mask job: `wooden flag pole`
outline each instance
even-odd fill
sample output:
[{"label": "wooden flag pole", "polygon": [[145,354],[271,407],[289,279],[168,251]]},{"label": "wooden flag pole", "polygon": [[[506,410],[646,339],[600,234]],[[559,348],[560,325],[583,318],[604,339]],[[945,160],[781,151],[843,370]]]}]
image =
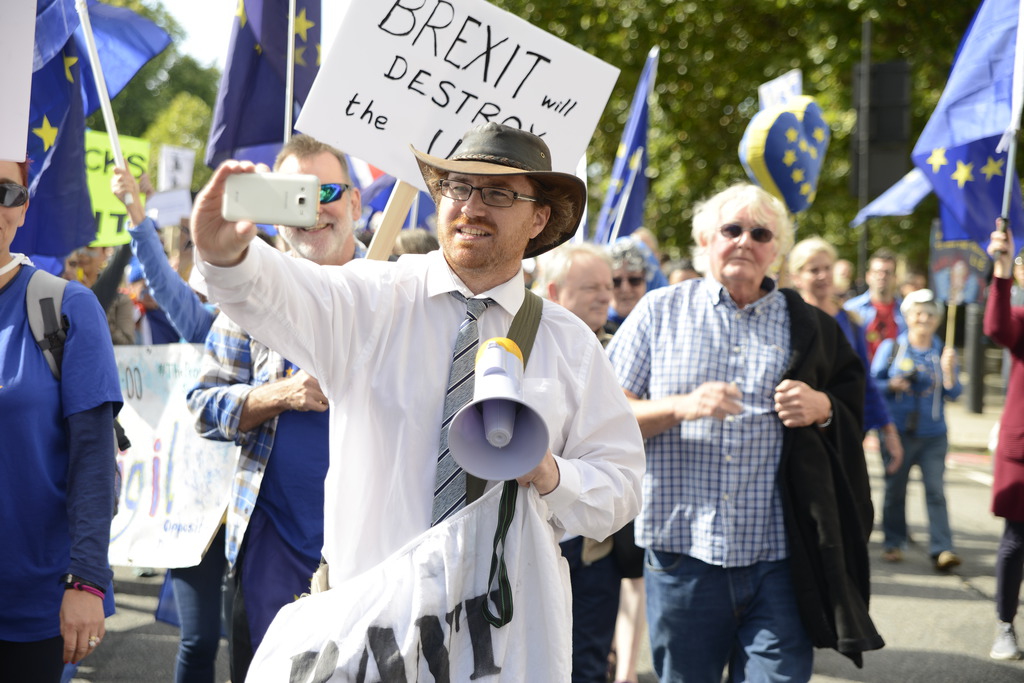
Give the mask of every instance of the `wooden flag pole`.
[{"label": "wooden flag pole", "polygon": [[414,186],[403,181],[397,180],[385,208],[383,218],[372,239],[366,257],[373,260],[388,260],[393,250],[394,243],[405,221],[411,207],[418,194],[418,189]]},{"label": "wooden flag pole", "polygon": [[952,348],[955,340],[955,332],[957,312],[958,305],[954,303],[950,303],[947,309],[947,320],[945,340],[945,345]]}]

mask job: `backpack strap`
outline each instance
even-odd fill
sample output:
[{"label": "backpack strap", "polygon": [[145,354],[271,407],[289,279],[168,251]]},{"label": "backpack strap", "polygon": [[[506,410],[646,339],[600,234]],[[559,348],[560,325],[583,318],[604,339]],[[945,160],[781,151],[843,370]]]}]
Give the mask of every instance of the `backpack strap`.
[{"label": "backpack strap", "polygon": [[51,371],[56,379],[60,380],[63,351],[69,325],[67,317],[61,313],[62,300],[68,281],[42,270],[37,270],[31,275],[26,291],[26,308],[32,335],[47,361]]},{"label": "backpack strap", "polygon": [[511,323],[507,336],[518,345],[523,355],[524,369],[529,359],[530,353],[538,331],[543,307],[543,300],[530,290],[526,290],[526,294],[519,310]]}]

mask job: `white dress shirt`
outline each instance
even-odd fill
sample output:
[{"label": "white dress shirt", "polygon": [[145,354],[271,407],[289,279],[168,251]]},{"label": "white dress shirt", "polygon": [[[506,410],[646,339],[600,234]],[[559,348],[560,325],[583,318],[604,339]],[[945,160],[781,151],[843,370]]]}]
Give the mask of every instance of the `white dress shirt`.
[{"label": "white dress shirt", "polygon": [[[441,252],[404,256],[396,263],[359,260],[337,268],[288,257],[255,239],[240,265],[223,269],[198,260],[212,299],[248,333],[317,377],[331,404],[330,465],[325,484],[325,553],[332,585],[369,569],[429,527],[441,421],[452,351],[466,308],[448,292],[474,296],[448,266]],[[550,447],[561,472],[558,487],[545,496],[555,531],[604,539],[637,515],[640,507],[640,483],[645,467],[642,436],[598,339],[577,317],[547,300],[524,378],[524,400],[546,418]],[[513,279],[478,296],[495,300],[479,319],[480,338],[504,337],[525,296],[522,270]]]}]

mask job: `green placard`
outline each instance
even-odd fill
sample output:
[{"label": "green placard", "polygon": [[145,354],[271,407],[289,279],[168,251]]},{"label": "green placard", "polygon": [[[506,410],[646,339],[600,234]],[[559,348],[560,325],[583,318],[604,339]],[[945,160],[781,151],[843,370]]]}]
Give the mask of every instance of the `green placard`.
[{"label": "green placard", "polygon": [[[111,192],[111,180],[115,163],[108,133],[86,129],[85,138],[85,158],[90,196],[97,225],[97,236],[90,246],[113,246],[127,243],[131,239],[127,230],[127,212],[124,206]],[[151,145],[149,141],[127,136],[119,135],[122,153],[129,168],[136,178],[148,170]]]}]

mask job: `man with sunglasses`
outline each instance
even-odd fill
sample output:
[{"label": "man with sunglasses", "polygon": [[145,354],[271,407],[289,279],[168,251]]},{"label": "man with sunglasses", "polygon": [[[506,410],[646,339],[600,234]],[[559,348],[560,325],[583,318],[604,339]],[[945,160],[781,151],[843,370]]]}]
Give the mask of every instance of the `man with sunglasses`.
[{"label": "man with sunglasses", "polygon": [[650,292],[631,313],[609,345],[610,358],[648,441],[644,507],[636,523],[637,545],[647,548],[644,571],[652,655],[661,682],[719,682],[727,665],[736,680],[805,681],[812,677],[813,647],[834,647],[861,665],[861,652],[883,646],[869,618],[867,540],[872,521],[870,491],[860,438],[865,370],[832,317],[805,303],[794,290],[780,290],[769,275],[793,243],[793,226],[783,203],[757,186],[739,183],[696,206],[692,230],[707,276]]},{"label": "man with sunglasses", "polygon": [[[228,514],[226,557],[232,569],[234,598],[230,633],[232,681],[244,679],[253,655],[278,609],[309,589],[309,579],[319,564],[324,532],[324,480],[328,467],[328,429],[330,421],[327,396],[306,363],[300,366],[251,337],[246,330],[221,313],[208,334],[199,380],[187,398],[197,422],[197,430],[207,438],[240,443],[242,450],[233,485],[233,501]],[[313,174],[321,180],[319,218],[313,227],[276,226],[290,256],[322,266],[340,266],[365,255],[365,247],[354,238],[353,223],[361,214],[360,191],[353,186],[344,153],[309,136],[297,135],[282,148],[275,161],[274,172]]]}]

